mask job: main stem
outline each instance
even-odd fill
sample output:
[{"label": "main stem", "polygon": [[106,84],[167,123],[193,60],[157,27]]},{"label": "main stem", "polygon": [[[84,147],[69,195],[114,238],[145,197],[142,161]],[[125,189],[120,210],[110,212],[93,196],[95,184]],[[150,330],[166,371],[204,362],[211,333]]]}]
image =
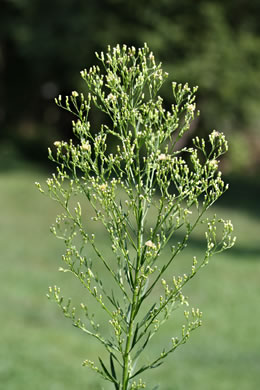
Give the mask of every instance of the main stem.
[{"label": "main stem", "polygon": [[139,289],[135,288],[133,295],[132,305],[129,323],[125,350],[123,358],[123,369],[122,386],[122,390],[128,390],[129,376],[129,364],[130,352],[132,337],[133,329],[135,314],[135,310],[138,297],[138,290]]},{"label": "main stem", "polygon": [[[139,295],[140,291],[138,287],[138,283],[140,267],[142,253],[143,239],[144,213],[142,204],[142,200],[138,197],[137,222],[137,229],[138,233],[137,238],[137,250],[136,265],[134,283],[133,297],[132,299],[130,316],[126,341],[125,349],[123,359],[122,389],[123,390],[128,390],[129,378],[129,364],[131,344],[133,332],[134,322],[137,312],[136,308],[139,307],[138,303]],[[140,170],[138,172],[138,194],[140,194],[141,188]],[[137,160],[137,165],[139,169],[140,169],[139,158],[139,154]]]},{"label": "main stem", "polygon": [[123,358],[123,369],[122,386],[122,390],[128,390],[129,376],[129,363],[131,344],[133,331],[134,321],[136,314],[136,310],[140,291],[138,287],[138,282],[140,267],[141,255],[143,236],[143,212],[142,207],[140,201],[139,208],[138,234],[138,248],[136,264],[136,269],[134,283],[134,288],[132,301],[132,305],[131,309],[127,336],[125,350]]}]

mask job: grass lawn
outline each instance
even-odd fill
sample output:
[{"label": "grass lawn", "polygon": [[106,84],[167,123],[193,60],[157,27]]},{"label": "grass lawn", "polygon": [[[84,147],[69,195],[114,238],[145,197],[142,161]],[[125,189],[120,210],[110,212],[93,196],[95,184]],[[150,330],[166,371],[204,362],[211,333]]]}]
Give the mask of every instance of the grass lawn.
[{"label": "grass lawn", "polygon": [[[0,287],[1,297],[0,314],[1,322],[0,345],[0,388],[7,390],[41,390],[112,389],[108,383],[102,382],[87,368],[82,368],[81,363],[84,359],[96,360],[97,353],[103,354],[98,345],[71,325],[70,321],[65,319],[55,304],[51,304],[45,297],[49,285],[64,283],[64,289],[71,290],[78,296],[81,292],[68,274],[57,273],[64,246],[49,233],[49,225],[54,221],[57,211],[56,204],[39,193],[34,186],[34,180],[43,182],[46,175],[29,169],[0,173],[1,229],[0,239],[1,257]],[[260,312],[259,300],[260,296],[260,251],[259,236],[260,220],[255,213],[249,213],[244,209],[225,208],[221,202],[221,208],[216,210],[220,217],[231,218],[234,224],[238,242],[233,249],[212,259],[211,263],[187,287],[186,294],[191,297],[192,306],[200,308],[203,312],[203,326],[191,335],[191,340],[168,359],[166,363],[146,376],[147,389],[152,389],[153,385],[160,383],[160,390],[257,390],[260,382],[260,338],[259,334]],[[163,348],[166,342],[176,335],[174,318],[172,318],[154,339],[148,355]],[[201,249],[199,236],[182,256],[191,259],[196,251],[199,255]],[[108,244],[105,240],[101,245],[105,248]]]}]

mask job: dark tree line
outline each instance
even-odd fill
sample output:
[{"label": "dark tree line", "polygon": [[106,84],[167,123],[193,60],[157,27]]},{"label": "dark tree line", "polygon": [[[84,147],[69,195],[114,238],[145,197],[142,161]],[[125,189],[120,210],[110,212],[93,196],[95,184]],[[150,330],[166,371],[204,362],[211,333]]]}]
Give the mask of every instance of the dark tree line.
[{"label": "dark tree line", "polygon": [[[79,71],[95,63],[94,51],[106,50],[107,44],[125,43],[129,45],[141,46],[146,42],[169,73],[170,79],[199,86],[198,103],[201,113],[200,121],[195,124],[196,130],[202,133],[216,128],[227,133],[231,147],[230,156],[234,167],[247,169],[257,165],[260,148],[259,141],[260,111],[260,27],[259,23],[260,3],[256,0],[249,2],[245,0],[218,1],[194,0],[127,1],[121,0],[1,0],[0,17],[0,140],[15,144],[29,157],[40,157],[46,154],[46,146],[55,139],[69,136],[71,118],[57,108],[52,99],[59,94],[69,94],[71,90],[84,88],[79,75]],[[169,87],[162,90],[165,100],[170,102]]]}]

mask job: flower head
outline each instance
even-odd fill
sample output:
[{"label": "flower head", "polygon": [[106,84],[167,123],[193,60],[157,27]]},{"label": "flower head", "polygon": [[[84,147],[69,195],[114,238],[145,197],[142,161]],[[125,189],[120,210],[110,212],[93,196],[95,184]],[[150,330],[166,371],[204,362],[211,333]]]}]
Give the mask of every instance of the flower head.
[{"label": "flower head", "polygon": [[156,247],[156,246],[151,240],[147,240],[149,241],[145,242],[145,245],[150,248],[155,249]]},{"label": "flower head", "polygon": [[100,185],[99,188],[101,191],[105,191],[107,189],[107,185],[108,184],[104,183]]},{"label": "flower head", "polygon": [[81,147],[82,150],[90,152],[91,150],[91,146],[89,142],[90,141],[83,141]]},{"label": "flower head", "polygon": [[158,158],[160,160],[166,160],[167,159],[167,155],[166,155],[163,153],[159,155]]}]

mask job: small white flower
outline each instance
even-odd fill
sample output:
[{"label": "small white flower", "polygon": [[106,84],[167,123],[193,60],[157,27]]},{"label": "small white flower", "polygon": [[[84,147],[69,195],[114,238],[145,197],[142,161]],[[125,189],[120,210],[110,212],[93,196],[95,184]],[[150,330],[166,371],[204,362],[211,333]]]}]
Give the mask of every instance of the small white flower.
[{"label": "small white flower", "polygon": [[220,133],[218,131],[214,130],[213,131],[211,134],[211,137],[214,138],[221,136],[220,135]]},{"label": "small white flower", "polygon": [[218,166],[218,161],[214,159],[210,161],[209,162],[209,166],[213,168],[217,168]]},{"label": "small white flower", "polygon": [[184,88],[185,91],[189,92],[190,91],[190,87],[189,87],[188,83],[185,83]]},{"label": "small white flower", "polygon": [[192,112],[195,111],[196,106],[195,103],[193,104],[189,104],[187,107],[188,110]]},{"label": "small white flower", "polygon": [[55,141],[54,144],[54,146],[59,147],[61,144],[61,142],[59,141]]},{"label": "small white flower", "polygon": [[91,151],[91,146],[89,142],[87,141],[83,141],[81,147],[81,149],[89,152]]},{"label": "small white flower", "polygon": [[166,160],[167,158],[167,156],[163,153],[159,155],[158,158],[160,160]]},{"label": "small white flower", "polygon": [[151,240],[147,240],[149,241],[145,242],[145,245],[148,247],[155,249],[156,247],[156,246]]},{"label": "small white flower", "polygon": [[74,97],[78,97],[79,95],[77,91],[72,91],[72,96]]},{"label": "small white flower", "polygon": [[101,191],[105,191],[107,189],[107,185],[108,184],[104,183],[100,185],[99,188]]},{"label": "small white flower", "polygon": [[116,101],[116,96],[111,93],[107,96],[107,100],[110,101]]}]

